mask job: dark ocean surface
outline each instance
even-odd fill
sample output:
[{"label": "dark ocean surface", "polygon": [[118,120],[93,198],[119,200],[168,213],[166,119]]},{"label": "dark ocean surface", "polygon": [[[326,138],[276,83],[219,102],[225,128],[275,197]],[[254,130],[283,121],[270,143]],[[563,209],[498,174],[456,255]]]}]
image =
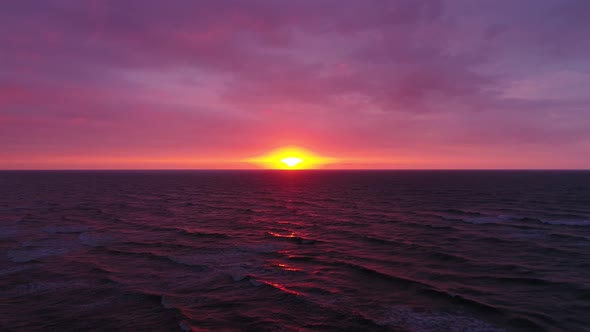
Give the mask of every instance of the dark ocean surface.
[{"label": "dark ocean surface", "polygon": [[116,171],[0,172],[0,331],[119,331],[488,331],[590,331],[590,171]]}]

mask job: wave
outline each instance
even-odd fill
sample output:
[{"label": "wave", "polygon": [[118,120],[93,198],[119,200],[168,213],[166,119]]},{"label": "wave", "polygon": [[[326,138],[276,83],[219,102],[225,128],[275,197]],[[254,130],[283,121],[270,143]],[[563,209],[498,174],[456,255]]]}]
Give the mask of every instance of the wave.
[{"label": "wave", "polygon": [[211,232],[201,231],[197,231],[186,229],[179,229],[171,228],[169,229],[175,230],[180,233],[184,235],[186,235],[198,237],[213,238],[220,239],[229,239],[232,238],[228,235],[223,233]]},{"label": "wave", "polygon": [[559,220],[577,220],[584,219],[587,215],[587,213],[565,213],[561,212],[559,213],[552,212],[548,213],[545,213],[546,216],[552,219]]},{"label": "wave", "polygon": [[179,322],[179,327],[181,331],[186,332],[190,332],[197,331],[197,329],[193,329],[193,327],[187,322],[183,320]]},{"label": "wave", "polygon": [[432,252],[428,254],[427,257],[436,261],[452,262],[463,263],[467,262],[471,262],[472,261],[462,256],[453,254],[436,251],[437,252]]},{"label": "wave", "polygon": [[331,262],[326,262],[327,264],[345,267],[353,270],[359,272],[373,276],[381,279],[410,286],[429,288],[433,287],[420,281],[419,281],[404,277],[396,276],[371,268],[358,264],[342,261],[335,261]]},{"label": "wave", "polygon": [[191,328],[190,322],[192,319],[186,312],[184,305],[176,301],[177,298],[172,295],[165,292],[157,292],[142,290],[132,290],[130,291],[125,291],[125,294],[143,299],[148,302],[159,305],[163,309],[162,313],[170,315],[173,320],[177,322],[177,326],[183,331],[192,331],[196,331],[196,329]]},{"label": "wave", "polygon": [[586,236],[577,234],[572,234],[558,233],[552,232],[554,233],[549,233],[550,236],[553,237],[560,239],[580,240],[584,241],[589,240],[590,240],[590,236]]},{"label": "wave", "polygon": [[33,267],[29,265],[18,265],[20,266],[15,266],[0,270],[0,276],[7,276],[13,274],[18,273],[23,271],[32,269]]},{"label": "wave", "polygon": [[541,278],[530,277],[504,276],[477,276],[475,277],[470,277],[470,279],[483,281],[489,284],[496,283],[517,284],[521,284],[529,286],[551,287],[560,288],[566,288],[576,293],[578,297],[590,298],[590,289],[583,286],[574,283],[561,281],[554,281]]},{"label": "wave", "polygon": [[[184,256],[180,255],[170,256],[161,256],[172,262],[190,267],[201,272],[208,271],[216,271],[220,274],[225,274],[234,277],[231,272],[226,271],[231,268],[234,264],[238,264],[241,260],[245,259],[245,255],[231,257],[231,254],[217,254],[209,255],[203,254],[201,255],[192,255]],[[234,278],[239,278],[237,273]]]},{"label": "wave", "polygon": [[485,214],[481,212],[476,211],[472,211],[457,209],[443,209],[445,210],[440,210],[440,212],[453,214],[457,215],[472,216],[485,216]]},{"label": "wave", "polygon": [[483,224],[497,224],[502,223],[506,221],[506,218],[501,218],[498,216],[494,217],[490,216],[482,216],[484,217],[466,219],[462,219],[460,220],[468,223],[480,225]]},{"label": "wave", "polygon": [[541,223],[546,224],[553,225],[574,226],[590,226],[590,220],[540,220]]},{"label": "wave", "polygon": [[445,300],[451,303],[461,305],[469,308],[476,309],[482,312],[497,314],[504,314],[507,312],[503,309],[472,299],[463,296],[432,288],[421,290],[421,293],[433,298],[440,298]]},{"label": "wave", "polygon": [[7,254],[8,257],[12,262],[21,263],[33,261],[53,256],[57,256],[65,254],[71,251],[71,248],[31,248],[23,247],[9,250]]},{"label": "wave", "polygon": [[86,283],[82,282],[35,282],[31,283],[23,284],[11,286],[9,292],[15,295],[22,296],[26,296],[34,294],[54,292],[58,292],[69,291],[75,289],[84,289],[90,286]]},{"label": "wave", "polygon": [[114,238],[108,234],[89,232],[84,232],[79,235],[79,239],[81,243],[90,246],[95,247],[104,246],[110,244],[114,242]]},{"label": "wave", "polygon": [[204,271],[209,270],[208,266],[202,264],[202,260],[198,262],[196,262],[188,258],[180,256],[168,256],[164,254],[160,254],[152,252],[146,251],[126,251],[121,249],[117,249],[104,247],[103,249],[110,255],[119,256],[128,256],[128,258],[134,257],[147,259],[155,261],[184,265],[201,272]]},{"label": "wave", "polygon": [[[588,324],[584,309],[590,298],[587,276],[590,265],[587,254],[590,247],[590,211],[587,207],[587,177],[573,184],[583,186],[584,191],[562,193],[561,186],[539,185],[515,181],[488,186],[495,181],[467,182],[447,174],[442,182],[430,177],[415,183],[412,176],[390,182],[393,173],[370,173],[365,184],[364,173],[349,174],[337,181],[320,182],[323,175],[314,175],[313,181],[299,182],[308,172],[283,183],[283,177],[267,182],[261,174],[223,180],[226,174],[186,173],[180,178],[170,175],[128,176],[101,180],[81,175],[62,183],[33,179],[27,186],[17,180],[0,199],[0,242],[5,250],[0,256],[0,293],[7,298],[8,329],[34,330],[38,325],[64,329],[73,320],[74,328],[103,320],[106,329],[128,328],[130,322],[158,330],[227,330],[426,331],[498,331],[502,328],[520,330],[583,330]],[[47,200],[55,201],[57,205],[11,211],[10,206],[33,206]],[[44,316],[55,316],[48,326]]]},{"label": "wave", "polygon": [[4,226],[0,227],[0,239],[9,239],[17,237],[20,233],[18,227],[16,226]]},{"label": "wave", "polygon": [[224,239],[229,239],[232,237],[227,234],[223,233],[192,229],[189,227],[172,226],[160,225],[148,225],[136,222],[128,221],[124,221],[124,223],[138,227],[138,228],[148,230],[154,232],[160,232],[165,231],[177,233],[183,235],[196,237]]},{"label": "wave", "polygon": [[[261,280],[254,280],[256,281],[260,284],[264,284],[271,287],[271,288],[276,289],[282,292],[283,294],[290,295],[300,296],[302,294],[298,292],[288,288],[285,286],[281,284],[274,282],[267,281]],[[251,280],[253,280],[252,277]]]},{"label": "wave", "polygon": [[317,240],[304,238],[299,236],[297,236],[293,233],[287,234],[281,234],[273,232],[266,232],[265,235],[266,236],[271,238],[287,240],[288,241],[294,242],[298,244],[314,244],[319,241]]},{"label": "wave", "polygon": [[302,206],[306,206],[318,208],[326,208],[323,205],[306,201],[296,201],[291,200],[283,202],[286,205]]},{"label": "wave", "polygon": [[[463,296],[433,289],[426,289],[421,292],[434,298],[441,298],[448,301],[452,304],[461,306],[482,314],[507,321],[509,326],[518,326],[520,331],[520,329],[529,331],[546,331],[538,320],[547,321],[551,321],[550,317],[538,314],[531,314],[523,312],[515,312],[503,307],[495,306]],[[488,331],[484,329],[485,330],[474,330],[477,331]],[[464,331],[463,328],[457,331]]]},{"label": "wave", "polygon": [[527,227],[526,224],[531,224],[530,227],[534,224],[562,225],[565,226],[590,226],[590,220],[586,219],[560,219],[562,220],[536,218],[511,215],[503,215],[483,215],[473,218],[464,218],[444,216],[440,216],[442,219],[450,221],[460,221],[473,224],[499,224],[508,225],[516,227]]},{"label": "wave", "polygon": [[43,228],[44,231],[50,233],[81,233],[89,231],[89,227],[85,226],[67,225],[48,225],[44,227]]},{"label": "wave", "polygon": [[246,279],[250,278],[251,276],[249,273],[249,271],[241,267],[231,267],[227,273],[229,274],[233,281],[237,282]]},{"label": "wave", "polygon": [[507,330],[495,327],[485,322],[461,313],[444,312],[442,311],[423,310],[419,311],[410,307],[400,306],[393,306],[386,309],[383,317],[377,320],[378,324],[396,329],[400,329],[404,331],[423,332],[434,331],[442,331],[457,332],[461,331],[480,332],[501,332]]},{"label": "wave", "polygon": [[393,241],[386,239],[376,237],[367,235],[363,235],[362,238],[364,240],[368,242],[385,245],[398,244],[396,241]]}]

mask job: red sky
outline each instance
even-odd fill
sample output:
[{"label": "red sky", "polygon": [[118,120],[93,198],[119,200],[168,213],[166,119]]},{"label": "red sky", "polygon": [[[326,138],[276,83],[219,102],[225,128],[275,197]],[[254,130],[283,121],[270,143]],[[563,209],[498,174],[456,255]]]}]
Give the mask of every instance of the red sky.
[{"label": "red sky", "polygon": [[590,168],[590,19],[590,2],[583,0],[453,0],[441,1],[303,0],[117,1],[25,0],[0,2],[0,169],[26,169],[253,168],[244,160],[286,145],[296,145],[338,160],[327,168]]}]

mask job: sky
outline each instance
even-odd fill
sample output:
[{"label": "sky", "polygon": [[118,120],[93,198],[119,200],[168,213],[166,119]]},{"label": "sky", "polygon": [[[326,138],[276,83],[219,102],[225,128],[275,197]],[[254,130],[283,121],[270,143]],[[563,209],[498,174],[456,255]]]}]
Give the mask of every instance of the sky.
[{"label": "sky", "polygon": [[258,168],[247,161],[285,146],[297,146],[332,161],[323,168],[434,169],[590,169],[590,0],[177,0],[163,1],[141,0],[18,0],[0,2],[0,169],[97,169]]}]

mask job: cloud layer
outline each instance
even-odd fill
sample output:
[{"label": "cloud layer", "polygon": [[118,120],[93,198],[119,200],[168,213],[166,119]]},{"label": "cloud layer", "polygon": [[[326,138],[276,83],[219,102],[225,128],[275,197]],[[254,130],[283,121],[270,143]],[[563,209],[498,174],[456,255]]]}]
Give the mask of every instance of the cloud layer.
[{"label": "cloud layer", "polygon": [[590,85],[590,2],[583,0],[425,0],[322,0],[277,1],[273,0],[130,1],[25,0],[0,3],[0,168],[133,168],[250,167],[239,161],[283,145],[298,145],[344,161],[333,167],[428,168],[590,168],[590,97],[587,92]]}]

